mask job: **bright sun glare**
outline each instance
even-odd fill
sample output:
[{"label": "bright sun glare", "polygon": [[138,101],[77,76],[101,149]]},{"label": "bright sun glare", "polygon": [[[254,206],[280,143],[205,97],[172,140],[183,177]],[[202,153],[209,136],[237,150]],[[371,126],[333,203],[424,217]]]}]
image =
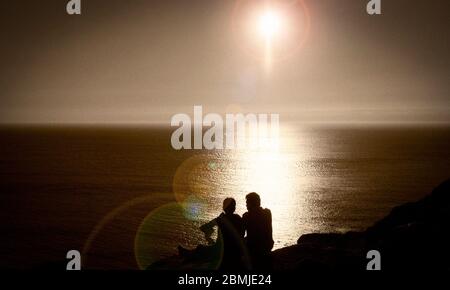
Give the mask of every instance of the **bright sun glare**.
[{"label": "bright sun glare", "polygon": [[276,38],[282,33],[283,25],[283,19],[281,14],[276,10],[272,8],[267,8],[258,15],[256,25],[257,30],[259,35],[263,41],[264,49],[264,56],[265,68],[267,72],[271,70],[272,65],[273,53],[273,48],[275,44]]},{"label": "bright sun glare", "polygon": [[259,16],[258,23],[258,28],[259,32],[266,40],[271,39],[278,33],[279,33],[281,26],[281,18],[278,12],[274,10],[266,10]]}]

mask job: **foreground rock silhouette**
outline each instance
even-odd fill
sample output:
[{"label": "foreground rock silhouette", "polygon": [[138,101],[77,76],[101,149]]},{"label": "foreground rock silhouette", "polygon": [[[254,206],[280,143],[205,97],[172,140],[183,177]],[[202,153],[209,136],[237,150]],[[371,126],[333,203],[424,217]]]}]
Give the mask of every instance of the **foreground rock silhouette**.
[{"label": "foreground rock silhouette", "polygon": [[423,271],[442,270],[450,270],[449,262],[450,230],[450,180],[447,180],[434,189],[432,193],[419,201],[402,205],[394,208],[390,214],[363,232],[350,232],[343,234],[307,234],[300,237],[296,245],[274,251],[275,269],[282,270],[311,270],[315,269],[326,270],[365,270],[368,260],[365,256],[369,250],[375,249],[381,253],[381,269],[389,271],[402,271],[419,270]]},{"label": "foreground rock silhouette", "polygon": [[[431,194],[416,202],[405,204],[394,208],[390,214],[362,232],[350,232],[342,234],[334,233],[317,233],[301,235],[296,245],[291,246],[272,251],[274,271],[292,270],[297,271],[365,271],[368,260],[365,256],[369,250],[378,250],[381,254],[381,269],[385,271],[450,271],[450,178],[433,190]],[[205,262],[199,261],[187,263],[177,255],[160,261],[151,265],[148,269],[201,269]]]}]

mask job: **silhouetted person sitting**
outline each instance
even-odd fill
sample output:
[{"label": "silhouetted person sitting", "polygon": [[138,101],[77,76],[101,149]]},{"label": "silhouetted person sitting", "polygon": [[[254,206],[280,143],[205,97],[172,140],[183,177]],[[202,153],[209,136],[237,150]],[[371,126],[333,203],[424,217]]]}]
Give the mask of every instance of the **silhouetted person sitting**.
[{"label": "silhouetted person sitting", "polygon": [[271,253],[274,243],[272,235],[272,217],[270,209],[264,209],[260,206],[261,202],[260,197],[257,193],[253,192],[246,195],[246,203],[248,212],[244,213],[243,218],[243,223],[246,234],[246,242],[251,261],[251,269],[270,269],[271,265]]},{"label": "silhouetted person sitting", "polygon": [[[211,221],[201,226],[200,228],[205,234],[205,239],[212,245],[208,246],[200,245],[192,252],[181,247],[178,248],[181,255],[186,257],[201,256],[207,256],[219,250],[220,246],[223,245],[223,256],[220,268],[226,270],[235,270],[241,268],[241,260],[245,247],[243,238],[244,236],[244,232],[242,222],[242,218],[238,215],[234,213],[236,208],[236,201],[232,198],[226,198],[223,202],[223,213]],[[212,240],[211,236],[214,231],[214,226],[218,226],[218,235],[216,243]]]},{"label": "silhouetted person sitting", "polygon": [[226,198],[223,202],[223,210],[225,211],[216,218],[210,222],[204,225],[200,228],[205,234],[205,236],[210,236],[213,231],[213,227],[217,225],[219,230],[217,240],[223,242],[223,258],[221,268],[224,269],[235,269],[241,262],[241,258],[244,247],[244,232],[242,223],[242,219],[239,215],[234,213],[236,208],[236,201],[232,198]]}]

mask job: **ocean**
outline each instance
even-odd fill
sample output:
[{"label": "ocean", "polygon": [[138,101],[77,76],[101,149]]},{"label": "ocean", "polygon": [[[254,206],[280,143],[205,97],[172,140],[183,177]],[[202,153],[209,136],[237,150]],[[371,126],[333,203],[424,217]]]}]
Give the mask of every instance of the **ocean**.
[{"label": "ocean", "polygon": [[133,269],[144,268],[159,259],[175,254],[177,245],[192,247],[206,242],[198,226],[220,214],[223,198],[232,196],[237,202],[237,213],[241,215],[245,212],[245,194],[254,191],[261,195],[262,205],[272,211],[275,249],[294,244],[302,234],[317,232],[341,232],[364,229],[390,212],[394,206],[417,200],[431,192],[434,187],[450,176],[450,127],[427,125],[306,125],[290,124],[281,128],[279,139],[280,147],[254,150],[173,150],[170,143],[172,128],[161,126],[106,125],[54,126],[4,126],[0,128],[0,268],[43,268],[64,267],[68,250],[80,250],[83,267],[93,269]]}]

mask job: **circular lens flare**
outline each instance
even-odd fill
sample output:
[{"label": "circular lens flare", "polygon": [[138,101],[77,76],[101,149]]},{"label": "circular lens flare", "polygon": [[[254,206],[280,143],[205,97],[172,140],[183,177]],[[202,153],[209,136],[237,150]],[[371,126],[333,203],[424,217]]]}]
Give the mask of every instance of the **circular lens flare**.
[{"label": "circular lens flare", "polygon": [[[140,269],[157,270],[169,269],[174,270],[188,269],[195,270],[214,270],[218,268],[221,262],[223,253],[223,242],[217,239],[214,245],[207,245],[202,232],[198,229],[205,221],[192,220],[186,212],[187,208],[177,203],[170,203],[154,210],[143,220],[136,233],[135,242],[135,255],[136,261]],[[192,253],[192,257],[188,256],[184,257],[177,255],[177,246],[181,246],[189,252]]]}]

